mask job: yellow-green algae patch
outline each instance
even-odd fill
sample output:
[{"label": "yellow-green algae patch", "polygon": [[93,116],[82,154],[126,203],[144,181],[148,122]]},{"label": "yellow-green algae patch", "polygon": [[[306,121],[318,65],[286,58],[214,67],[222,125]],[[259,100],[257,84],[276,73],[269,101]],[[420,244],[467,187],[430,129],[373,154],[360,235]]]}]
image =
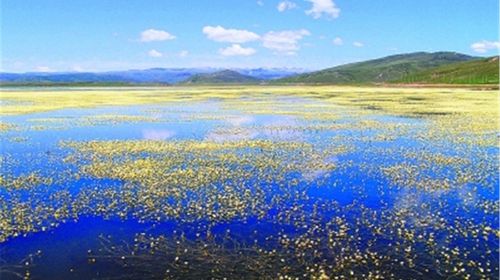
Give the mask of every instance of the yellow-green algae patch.
[{"label": "yellow-green algae patch", "polygon": [[3,122],[0,121],[0,133],[9,131],[15,128],[16,127],[12,124],[7,123]]},{"label": "yellow-green algae patch", "polygon": [[157,122],[160,120],[155,117],[139,115],[130,115],[108,114],[101,115],[91,116],[85,117],[80,120],[83,124],[108,124],[110,125],[122,123],[127,123],[150,122]]},{"label": "yellow-green algae patch", "polygon": [[24,127],[23,128],[29,131],[63,130],[77,127],[92,126],[112,126],[122,124],[152,123],[157,122],[164,122],[168,121],[157,117],[144,115],[109,114],[100,114],[98,115],[93,115],[74,117],[55,117],[33,118],[27,119],[28,126]]},{"label": "yellow-green algae patch", "polygon": [[66,159],[67,162],[74,162],[77,158],[84,159],[90,159],[90,164],[81,167],[83,172],[101,178],[109,177],[133,181],[156,183],[173,183],[195,188],[208,183],[222,180],[256,176],[270,176],[265,173],[271,170],[279,170],[279,174],[273,174],[282,176],[287,172],[295,171],[300,172],[319,170],[331,170],[335,167],[333,163],[328,162],[328,158],[347,151],[347,146],[330,147],[330,149],[318,150],[308,143],[302,142],[279,142],[268,140],[246,140],[222,142],[187,140],[183,141],[171,141],[131,140],[129,141],[100,141],[78,142],[62,142],[61,146],[74,148],[78,152]]},{"label": "yellow-green algae patch", "polygon": [[0,176],[0,186],[13,189],[31,189],[37,187],[41,185],[51,185],[53,181],[51,178],[42,176],[36,172],[32,172],[25,175],[21,175],[16,177],[4,176]]}]

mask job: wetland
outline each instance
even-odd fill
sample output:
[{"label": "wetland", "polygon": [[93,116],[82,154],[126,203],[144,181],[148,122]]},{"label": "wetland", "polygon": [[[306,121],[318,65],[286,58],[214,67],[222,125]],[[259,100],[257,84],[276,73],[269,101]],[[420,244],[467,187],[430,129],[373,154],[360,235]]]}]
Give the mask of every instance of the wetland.
[{"label": "wetland", "polygon": [[499,101],[498,90],[476,90],[472,88],[406,88],[319,86],[195,86],[191,87],[109,88],[8,88],[1,91],[0,258],[0,279],[417,279],[499,279]]}]

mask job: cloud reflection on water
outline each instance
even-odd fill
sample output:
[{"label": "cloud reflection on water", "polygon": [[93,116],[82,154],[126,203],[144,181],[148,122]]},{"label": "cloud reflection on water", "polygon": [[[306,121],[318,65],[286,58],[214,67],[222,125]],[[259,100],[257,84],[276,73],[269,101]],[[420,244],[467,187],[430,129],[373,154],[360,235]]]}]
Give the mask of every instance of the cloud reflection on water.
[{"label": "cloud reflection on water", "polygon": [[152,129],[145,129],[143,130],[142,131],[142,135],[143,139],[150,140],[165,140],[175,135],[175,132],[171,131],[172,130]]}]

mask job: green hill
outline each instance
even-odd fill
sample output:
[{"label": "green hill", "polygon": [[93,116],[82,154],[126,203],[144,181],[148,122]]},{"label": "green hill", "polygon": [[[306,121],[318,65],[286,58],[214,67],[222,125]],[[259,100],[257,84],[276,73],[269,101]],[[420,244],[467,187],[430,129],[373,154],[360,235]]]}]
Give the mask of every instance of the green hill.
[{"label": "green hill", "polygon": [[379,83],[397,80],[401,80],[403,77],[428,69],[449,64],[473,60],[478,58],[454,52],[437,52],[433,53],[421,52],[414,53],[395,55],[367,61],[343,65],[318,71],[299,75],[276,80],[279,83],[314,83],[337,84],[352,84]]},{"label": "green hill", "polygon": [[251,84],[258,83],[260,80],[256,78],[238,73],[238,72],[230,70],[217,71],[219,72],[209,73],[197,74],[183,81],[182,84]]},{"label": "green hill", "polygon": [[499,56],[489,58],[464,62],[449,64],[426,70],[413,74],[407,75],[397,82],[406,83],[419,83],[442,84],[499,84]]}]

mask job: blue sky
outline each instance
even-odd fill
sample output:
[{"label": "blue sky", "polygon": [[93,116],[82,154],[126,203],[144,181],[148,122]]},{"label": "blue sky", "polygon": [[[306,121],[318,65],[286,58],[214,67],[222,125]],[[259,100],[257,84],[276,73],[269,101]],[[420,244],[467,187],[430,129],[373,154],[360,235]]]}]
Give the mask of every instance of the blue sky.
[{"label": "blue sky", "polygon": [[164,67],[292,67],[316,69],[393,54],[420,51],[455,51],[473,55],[489,56],[497,54],[500,46],[498,35],[498,0],[272,0],[126,0],[1,0],[1,71],[16,72],[41,71],[99,71]]}]

